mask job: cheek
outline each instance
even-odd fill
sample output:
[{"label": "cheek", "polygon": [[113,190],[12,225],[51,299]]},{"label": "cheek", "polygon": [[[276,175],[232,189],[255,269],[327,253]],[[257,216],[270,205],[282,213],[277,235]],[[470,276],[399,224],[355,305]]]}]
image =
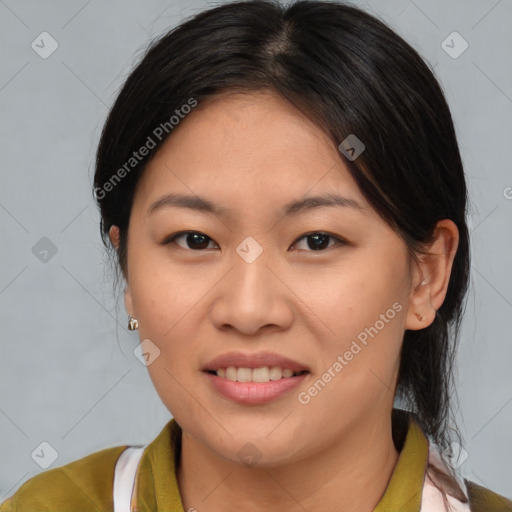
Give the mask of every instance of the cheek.
[{"label": "cheek", "polygon": [[199,360],[208,342],[201,333],[207,331],[211,336],[212,331],[207,324],[208,312],[208,293],[222,276],[222,272],[214,275],[203,268],[190,265],[178,265],[169,261],[164,252],[153,249],[145,251],[140,247],[138,251],[134,251],[131,262],[130,287],[134,311],[139,322],[139,335],[141,341],[148,339],[158,348],[159,357],[148,367],[148,371],[158,393],[168,408],[190,407],[189,398],[185,390],[189,387],[199,371]]},{"label": "cheek", "polygon": [[155,272],[148,276],[143,282],[133,285],[132,290],[133,303],[139,322],[139,330],[142,337],[154,339],[155,343],[165,345],[166,350],[173,347],[172,340],[177,338],[190,340],[194,339],[193,332],[187,332],[191,326],[188,317],[194,308],[198,307],[198,300],[206,293],[197,289],[193,290],[190,282],[178,273],[171,275]]},{"label": "cheek", "polygon": [[332,366],[340,355],[343,360],[343,373],[346,379],[351,379],[353,386],[357,388],[371,385],[366,379],[371,368],[375,375],[380,375],[383,382],[391,382],[395,373],[404,331],[404,316],[406,309],[407,286],[406,263],[403,252],[390,251],[377,256],[370,254],[366,258],[360,257],[340,267],[330,275],[321,279],[311,279],[306,283],[302,283],[297,293],[315,314],[318,331],[316,337],[322,360],[322,366],[326,369]]},{"label": "cheek", "polygon": [[198,278],[197,273],[192,272],[192,267],[184,268],[172,261],[164,248],[157,246],[154,241],[146,240],[145,234],[133,234],[133,239],[141,241],[129,247],[129,281],[133,307],[139,321],[140,330],[146,337],[165,338],[166,334],[170,335],[180,320],[193,306],[200,296],[201,290],[201,282]]},{"label": "cheek", "polygon": [[197,315],[201,304],[199,300],[206,292],[192,286],[190,278],[185,274],[165,266],[156,266],[154,261],[146,260],[137,268],[133,259],[134,270],[130,278],[130,285],[134,310],[139,321],[139,334],[141,342],[148,340],[152,341],[148,346],[159,355],[146,367],[155,389],[165,406],[176,416],[185,417],[194,410],[195,404],[186,390],[191,388],[196,377],[194,369],[200,355],[198,335],[198,323],[193,320],[193,314]]},{"label": "cheek", "polygon": [[[384,258],[371,255],[366,258],[360,256],[345,260],[327,273],[323,272],[308,272],[296,277],[294,290],[307,306],[334,331],[333,335],[346,338],[374,323],[391,308],[388,316],[398,317],[399,309],[405,309],[404,304],[407,293],[407,280],[404,271],[406,266],[401,254],[391,253]],[[397,301],[401,306],[392,307]]]}]

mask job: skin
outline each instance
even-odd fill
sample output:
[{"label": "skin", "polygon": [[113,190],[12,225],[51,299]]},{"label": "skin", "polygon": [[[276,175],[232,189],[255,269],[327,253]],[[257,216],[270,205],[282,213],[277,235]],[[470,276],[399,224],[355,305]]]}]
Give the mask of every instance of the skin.
[{"label": "skin", "polygon": [[[445,297],[458,240],[457,227],[449,220],[439,221],[430,253],[414,264],[403,241],[371,207],[347,171],[337,148],[319,128],[274,92],[226,93],[198,105],[175,129],[146,168],[136,192],[129,225],[125,301],[127,312],[138,319],[140,340],[151,339],[161,353],[147,368],[160,398],[183,429],[181,461],[177,473],[184,509],[216,511],[307,510],[337,510],[372,511],[383,495],[399,456],[392,441],[391,418],[401,345],[405,329],[422,329],[431,324]],[[215,356],[234,350],[250,353],[269,350],[301,362],[312,370],[300,388],[264,405],[239,405],[216,393],[201,370]],[[348,349],[361,331],[372,325],[397,301],[403,308],[307,405],[298,402],[298,392],[306,391]],[[162,208],[147,216],[148,205],[168,192],[200,195],[233,211],[227,217],[176,207]],[[286,202],[325,192],[337,192],[358,202],[363,208],[320,207],[296,216],[284,217],[278,212]],[[238,255],[236,247],[250,235],[264,251],[250,264]],[[252,467],[245,466],[236,453],[249,441],[256,446],[262,458]],[[168,236],[189,229],[208,235],[201,249],[184,235],[167,245],[159,245]],[[326,232],[347,242],[327,238],[323,249],[314,251],[305,233]],[[118,245],[118,228],[111,227],[111,243]]]}]

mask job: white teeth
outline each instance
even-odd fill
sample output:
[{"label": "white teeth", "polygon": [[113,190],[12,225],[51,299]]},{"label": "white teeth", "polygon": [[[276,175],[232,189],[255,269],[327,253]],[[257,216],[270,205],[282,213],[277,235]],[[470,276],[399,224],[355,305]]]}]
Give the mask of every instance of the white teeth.
[{"label": "white teeth", "polygon": [[237,381],[242,382],[250,382],[252,379],[252,370],[248,368],[238,368],[237,375]]},{"label": "white teeth", "polygon": [[226,368],[226,373],[225,377],[230,380],[232,381],[236,381],[237,379],[237,369],[234,367],[230,367]]},{"label": "white teeth", "polygon": [[270,379],[270,374],[269,369],[268,367],[265,367],[261,368],[257,368],[252,370],[252,381],[255,382],[268,382]]},{"label": "white teeth", "polygon": [[262,367],[253,369],[242,367],[233,367],[221,368],[216,371],[217,376],[233,381],[246,382],[257,382],[261,383],[278,380],[282,378],[292,377],[295,373],[292,369],[273,366],[271,367]]},{"label": "white teeth", "polygon": [[269,372],[270,374],[270,380],[277,380],[281,379],[283,375],[282,373],[282,369],[280,367],[276,367],[275,366],[271,367]]}]

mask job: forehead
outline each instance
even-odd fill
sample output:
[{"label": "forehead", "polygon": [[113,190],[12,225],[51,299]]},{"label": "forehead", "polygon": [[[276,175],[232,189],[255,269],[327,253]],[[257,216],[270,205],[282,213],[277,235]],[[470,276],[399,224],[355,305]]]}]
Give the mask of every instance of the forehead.
[{"label": "forehead", "polygon": [[336,194],[355,201],[364,208],[368,205],[342,160],[337,147],[318,126],[275,92],[261,91],[253,93],[224,93],[201,103],[181,121],[148,164],[140,183],[141,197],[146,207],[164,193],[181,193],[216,199],[214,203],[236,210],[240,208],[262,208],[287,205],[294,200],[327,193]]}]

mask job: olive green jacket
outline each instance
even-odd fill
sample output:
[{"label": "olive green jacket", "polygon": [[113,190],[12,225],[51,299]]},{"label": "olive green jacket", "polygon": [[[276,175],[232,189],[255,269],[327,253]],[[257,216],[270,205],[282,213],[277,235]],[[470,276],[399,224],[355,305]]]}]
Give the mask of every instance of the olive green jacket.
[{"label": "olive green jacket", "polygon": [[[0,505],[0,512],[88,512],[113,511],[113,485],[116,462],[127,446],[123,445],[101,450],[65,465],[42,472],[23,483],[15,493]],[[385,492],[373,512],[423,512],[423,509],[432,510],[422,500],[423,492],[427,482],[426,471],[429,460],[429,440],[411,414],[394,408],[393,413],[393,437],[400,455]],[[179,461],[181,442],[181,429],[173,417],[165,426],[157,437],[145,447],[137,467],[135,478],[133,504],[136,512],[184,512],[177,481],[176,468]],[[512,501],[468,480],[464,480],[470,504],[463,505],[473,512],[512,512]],[[446,509],[434,507],[440,512]]]}]

